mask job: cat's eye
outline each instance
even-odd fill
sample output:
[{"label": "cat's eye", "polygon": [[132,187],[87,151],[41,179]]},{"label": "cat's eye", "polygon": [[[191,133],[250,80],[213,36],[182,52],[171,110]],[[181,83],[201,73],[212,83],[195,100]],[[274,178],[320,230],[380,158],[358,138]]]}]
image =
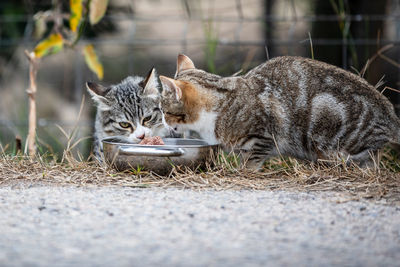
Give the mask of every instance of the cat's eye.
[{"label": "cat's eye", "polygon": [[148,116],[146,117],[142,120],[142,124],[143,124],[150,121],[152,118],[152,116]]},{"label": "cat's eye", "polygon": [[168,116],[177,118],[179,122],[180,121],[185,121],[186,117],[186,115],[184,114],[177,114],[168,112],[164,113]]},{"label": "cat's eye", "polygon": [[168,112],[165,113],[165,114],[170,116],[179,117],[185,117],[185,114],[179,114]]},{"label": "cat's eye", "polygon": [[131,124],[127,122],[120,122],[119,125],[123,128],[127,128],[131,127]]}]

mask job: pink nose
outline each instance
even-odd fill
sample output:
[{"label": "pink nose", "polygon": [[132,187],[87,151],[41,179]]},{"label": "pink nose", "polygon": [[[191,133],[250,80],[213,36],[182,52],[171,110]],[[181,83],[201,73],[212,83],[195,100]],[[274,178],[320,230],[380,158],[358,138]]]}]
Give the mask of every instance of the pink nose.
[{"label": "pink nose", "polygon": [[144,139],[145,135],[146,134],[142,134],[136,137],[139,139]]}]

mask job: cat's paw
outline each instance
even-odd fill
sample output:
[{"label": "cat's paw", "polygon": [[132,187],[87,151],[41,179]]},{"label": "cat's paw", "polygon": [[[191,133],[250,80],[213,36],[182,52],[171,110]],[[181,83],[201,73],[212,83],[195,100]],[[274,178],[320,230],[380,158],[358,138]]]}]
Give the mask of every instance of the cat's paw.
[{"label": "cat's paw", "polygon": [[260,171],[264,168],[263,167],[265,160],[254,159],[250,159],[245,162],[245,167],[248,169],[256,171]]}]

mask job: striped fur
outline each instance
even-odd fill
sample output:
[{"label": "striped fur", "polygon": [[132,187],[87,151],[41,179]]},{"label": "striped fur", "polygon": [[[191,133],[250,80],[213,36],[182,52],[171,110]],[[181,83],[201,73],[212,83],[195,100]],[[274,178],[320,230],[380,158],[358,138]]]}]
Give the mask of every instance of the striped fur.
[{"label": "striped fur", "polygon": [[[87,83],[88,90],[97,105],[97,110],[95,122],[94,143],[94,153],[97,159],[101,159],[102,145],[101,140],[106,137],[115,136],[125,136],[130,142],[138,142],[146,136],[165,136],[170,134],[170,128],[166,123],[161,108],[161,97],[159,91],[159,85],[156,72],[152,70],[147,78],[137,77],[128,77],[118,84],[106,88],[97,84]],[[120,123],[124,126],[129,125],[129,127],[122,127]]]},{"label": "striped fur", "polygon": [[[400,122],[394,111],[392,104],[373,87],[360,77],[334,66],[314,60],[298,57],[278,57],[256,67],[243,76],[229,77],[222,77],[194,68],[184,68],[179,70],[180,63],[178,59],[178,67],[173,86],[163,83],[164,91],[181,90],[183,98],[178,100],[163,92],[163,107],[166,114],[167,123],[181,131],[190,130],[198,131],[201,137],[212,129],[214,136],[207,138],[214,138],[228,149],[240,150],[249,158],[248,165],[254,168],[260,168],[266,159],[280,154],[313,161],[321,158],[344,157],[361,165],[367,165],[371,159],[370,154],[375,152],[389,142],[400,143]],[[174,114],[178,114],[182,117],[187,117],[195,103],[191,103],[185,95],[188,87],[203,99],[200,103],[208,103],[207,107],[196,107],[196,114],[190,116],[195,119],[174,121]],[[214,121],[204,120],[205,113],[217,115]],[[181,60],[187,61],[191,59],[184,56]],[[198,125],[197,121],[204,121],[203,125]],[[212,102],[212,108],[208,107]]]}]

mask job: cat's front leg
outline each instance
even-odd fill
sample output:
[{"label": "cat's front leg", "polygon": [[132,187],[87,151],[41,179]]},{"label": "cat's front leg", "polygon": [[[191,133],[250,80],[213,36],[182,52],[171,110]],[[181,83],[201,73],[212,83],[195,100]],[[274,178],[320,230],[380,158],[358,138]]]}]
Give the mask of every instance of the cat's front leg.
[{"label": "cat's front leg", "polygon": [[255,136],[248,139],[242,146],[242,151],[246,151],[242,155],[244,162],[245,166],[250,169],[255,170],[261,170],[265,161],[274,156],[275,156],[276,152],[275,143],[273,137]]},{"label": "cat's front leg", "polygon": [[259,171],[262,170],[264,163],[269,157],[268,156],[264,156],[260,157],[260,155],[254,155],[254,154],[249,157],[248,158],[246,162],[245,160],[245,167],[251,170]]},{"label": "cat's front leg", "polygon": [[367,149],[357,154],[350,155],[349,160],[349,162],[353,162],[362,168],[372,168],[376,167],[379,162],[379,154],[378,150],[369,150]]}]

